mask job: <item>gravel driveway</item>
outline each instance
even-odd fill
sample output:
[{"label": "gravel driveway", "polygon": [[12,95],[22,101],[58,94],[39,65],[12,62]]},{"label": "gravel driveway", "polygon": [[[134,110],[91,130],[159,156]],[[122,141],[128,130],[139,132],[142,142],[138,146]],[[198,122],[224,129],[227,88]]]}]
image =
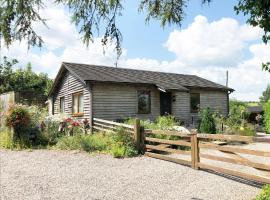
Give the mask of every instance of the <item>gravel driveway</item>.
[{"label": "gravel driveway", "polygon": [[4,200],[8,199],[25,200],[53,199],[66,200],[72,199],[77,200],[92,199],[90,200],[113,199],[152,199],[215,200],[236,200],[240,199],[247,200],[255,197],[260,189],[237,182],[217,175],[202,171],[197,171],[190,168],[176,164],[147,157],[141,157],[126,159],[115,159],[110,156],[102,155],[90,155],[86,153],[80,153],[61,151],[35,150],[33,152],[23,151],[8,151],[0,150],[0,199]]}]

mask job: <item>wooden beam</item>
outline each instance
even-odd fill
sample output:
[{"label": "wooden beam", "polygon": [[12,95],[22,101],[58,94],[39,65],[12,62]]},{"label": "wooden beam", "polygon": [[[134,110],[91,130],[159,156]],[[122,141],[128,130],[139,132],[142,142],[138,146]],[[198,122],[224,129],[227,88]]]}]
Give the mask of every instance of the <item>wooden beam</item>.
[{"label": "wooden beam", "polygon": [[163,135],[174,136],[185,137],[190,138],[190,134],[189,136],[190,133],[184,133],[179,131],[175,131],[161,130],[152,130],[146,129],[145,132],[146,135],[152,134],[159,135]]},{"label": "wooden beam", "polygon": [[213,160],[224,162],[235,164],[244,165],[244,166],[253,167],[253,168],[265,170],[270,171],[270,165],[263,164],[250,161],[246,159],[247,160],[240,159],[236,159],[224,157],[217,156],[206,154],[200,154],[200,157],[208,159]]},{"label": "wooden beam", "polygon": [[119,123],[111,121],[101,119],[95,118],[93,118],[94,122],[101,122],[113,125],[120,126],[121,127],[122,126],[126,128],[128,128],[133,130],[135,128],[131,125],[126,124],[122,123]]},{"label": "wooden beam", "polygon": [[150,157],[159,159],[175,163],[185,165],[189,165],[190,167],[191,163],[191,162],[187,160],[175,158],[170,157],[158,154],[147,152],[146,151],[145,155]]},{"label": "wooden beam", "polygon": [[191,143],[189,142],[178,140],[171,140],[161,139],[155,138],[147,137],[146,136],[145,141],[151,142],[155,142],[165,144],[177,145],[182,146],[186,146],[191,147]]},{"label": "wooden beam", "polygon": [[241,172],[228,169],[223,168],[210,165],[202,163],[199,163],[199,167],[202,169],[206,169],[218,172],[219,173],[226,174],[242,178],[247,180],[251,180],[256,181],[262,183],[270,183],[270,179],[268,178],[259,176],[246,173]]},{"label": "wooden beam", "polygon": [[158,144],[157,146],[153,145],[146,145],[147,150],[156,150],[165,152],[178,154],[187,155],[191,155],[191,151],[186,151],[175,149],[164,147],[160,147]]},{"label": "wooden beam", "polygon": [[199,146],[201,148],[215,149],[216,150],[224,151],[237,153],[241,153],[246,154],[259,156],[270,157],[270,152],[269,152],[254,150],[240,148],[225,146],[221,146],[215,145],[211,143],[200,143]]},{"label": "wooden beam", "polygon": [[253,137],[249,136],[244,136],[232,135],[216,134],[198,134],[198,138],[201,139],[209,139],[218,140],[231,141],[246,142],[250,143],[253,142]]}]

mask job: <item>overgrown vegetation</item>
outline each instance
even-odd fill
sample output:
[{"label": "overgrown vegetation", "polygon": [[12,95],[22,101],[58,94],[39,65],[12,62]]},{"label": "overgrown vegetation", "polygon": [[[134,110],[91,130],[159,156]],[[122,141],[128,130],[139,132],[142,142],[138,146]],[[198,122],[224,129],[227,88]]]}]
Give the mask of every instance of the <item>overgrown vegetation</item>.
[{"label": "overgrown vegetation", "polygon": [[[180,124],[181,123],[177,121],[174,116],[170,115],[166,115],[168,116],[160,116],[154,121],[146,120],[142,120],[141,119],[140,124],[144,129],[161,130],[169,130],[174,128],[174,126],[179,126]],[[133,118],[126,120],[125,124],[126,123],[132,125],[135,123],[135,119]]]},{"label": "overgrown vegetation", "polygon": [[250,136],[254,136],[256,133],[254,125],[248,122],[248,118],[250,114],[247,109],[248,105],[251,103],[247,102],[243,102],[235,100],[231,100],[230,103],[229,115],[226,117],[217,113],[214,116],[215,121],[217,130],[217,133],[229,134],[240,135]]},{"label": "overgrown vegetation", "polygon": [[201,111],[199,115],[200,115],[200,120],[198,128],[198,132],[202,133],[206,133],[215,134],[216,132],[216,126],[214,118],[214,114],[211,110],[210,108],[206,108]]},{"label": "overgrown vegetation", "polygon": [[73,136],[64,136],[60,138],[55,147],[59,149],[66,150],[79,150],[89,152],[94,152],[109,153],[117,158],[130,157],[134,156],[138,154],[137,150],[135,149],[135,145],[132,136],[128,133],[122,128],[118,128],[115,133],[111,132],[101,133],[96,133],[91,135],[87,135],[77,134]]},{"label": "overgrown vegetation", "polygon": [[270,185],[267,185],[263,187],[261,192],[260,193],[256,198],[255,200],[270,200]]},{"label": "overgrown vegetation", "polygon": [[266,104],[265,102],[264,109],[264,123],[265,131],[268,133],[270,133],[270,99]]},{"label": "overgrown vegetation", "polygon": [[76,150],[90,152],[95,152],[108,153],[118,158],[134,156],[138,154],[131,134],[126,132],[122,127],[113,132],[103,133],[85,134],[89,128],[89,123],[87,119],[82,122],[69,118],[64,115],[46,117],[47,111],[37,107],[35,106],[12,105],[4,116],[5,116],[5,126],[1,126],[0,131],[0,148],[13,149],[35,148],[40,147],[47,147],[68,150]]}]

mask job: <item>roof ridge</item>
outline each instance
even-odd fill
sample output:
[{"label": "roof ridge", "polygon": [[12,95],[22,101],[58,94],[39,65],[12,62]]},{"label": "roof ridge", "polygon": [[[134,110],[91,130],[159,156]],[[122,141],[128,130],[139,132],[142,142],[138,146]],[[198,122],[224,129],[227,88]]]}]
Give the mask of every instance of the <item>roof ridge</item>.
[{"label": "roof ridge", "polygon": [[137,69],[125,67],[115,67],[104,65],[98,65],[92,64],[80,63],[66,62],[62,62],[64,65],[65,63],[68,64],[83,65],[88,66],[99,67],[103,67],[113,69],[121,69],[128,70],[141,71],[155,73],[169,74],[172,75],[172,74],[175,75],[192,76],[196,76],[197,75],[188,74],[176,73],[170,72],[156,71],[141,69]]}]

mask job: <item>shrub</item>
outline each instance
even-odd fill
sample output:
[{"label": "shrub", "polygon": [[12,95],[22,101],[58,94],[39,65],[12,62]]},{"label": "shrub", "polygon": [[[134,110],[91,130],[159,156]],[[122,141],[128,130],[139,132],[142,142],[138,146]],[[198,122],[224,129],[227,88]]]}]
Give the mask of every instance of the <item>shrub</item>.
[{"label": "shrub", "polygon": [[172,129],[174,125],[175,127],[177,124],[176,120],[175,120],[174,116],[168,115],[166,116],[159,116],[156,122],[157,126],[158,124],[159,129]]},{"label": "shrub", "polygon": [[124,130],[126,129],[119,127],[116,131],[116,133],[111,134],[112,140],[111,152],[113,156],[118,158],[121,157],[129,157],[137,155],[138,153],[135,147],[134,141],[132,137],[129,133]]},{"label": "shrub", "polygon": [[19,143],[21,147],[27,147],[31,146],[31,140],[33,137],[32,132],[28,131],[30,127],[30,115],[28,111],[24,106],[18,105],[14,105],[9,108],[6,118],[6,123],[7,127],[12,128],[13,128],[13,140],[16,144],[17,142]]},{"label": "shrub", "polygon": [[203,109],[200,113],[200,121],[199,125],[198,130],[200,133],[207,133],[214,134],[216,133],[216,129],[215,120],[213,114],[213,112],[209,109],[211,108],[205,108],[207,109]]},{"label": "shrub", "polygon": [[242,104],[235,104],[231,106],[230,105],[229,118],[227,120],[227,124],[230,126],[240,126],[241,124],[243,125],[245,123],[249,116],[249,112],[247,110],[247,106]]},{"label": "shrub", "polygon": [[270,133],[270,102],[269,100],[266,104],[265,102],[264,109],[264,123],[265,129],[267,133]]},{"label": "shrub", "polygon": [[264,186],[262,190],[258,196],[257,196],[255,200],[270,200],[270,185],[265,185],[267,186]]}]

